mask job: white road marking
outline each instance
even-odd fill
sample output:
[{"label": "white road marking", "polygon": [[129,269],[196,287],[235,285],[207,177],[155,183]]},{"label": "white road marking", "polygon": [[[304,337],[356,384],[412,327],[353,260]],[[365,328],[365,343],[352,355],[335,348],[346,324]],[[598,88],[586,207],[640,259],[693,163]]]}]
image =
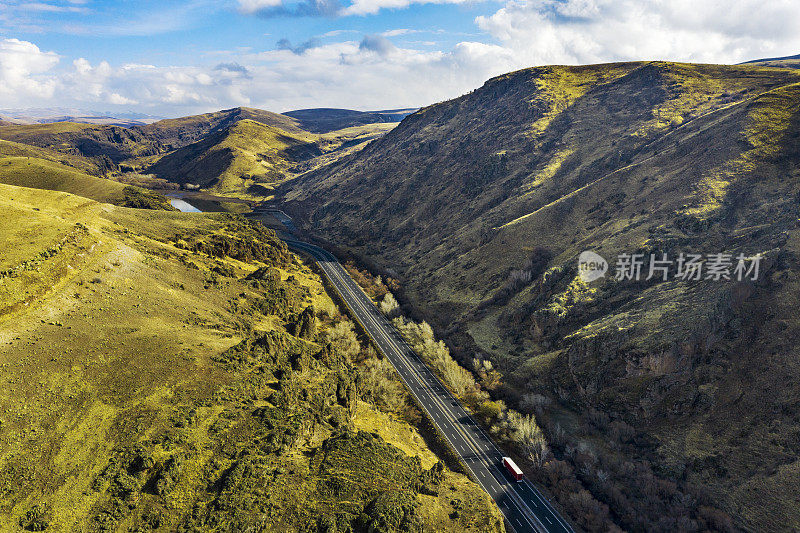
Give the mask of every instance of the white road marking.
[{"label": "white road marking", "polygon": [[[447,440],[453,445],[452,436],[463,436],[465,442],[476,450],[478,455],[474,457],[491,475],[489,483],[493,483],[495,474],[499,474],[509,492],[502,491],[498,485],[497,490],[510,496],[511,502],[518,506],[522,516],[535,530],[539,529],[524,511],[522,505],[536,518],[535,514],[520,496],[521,488],[514,484],[509,484],[494,460],[478,442],[488,443],[498,456],[502,455],[494,443],[471,418],[457,401],[441,383],[439,379],[403,341],[397,342],[399,334],[383,315],[378,314],[373,303],[353,281],[333,256],[318,248],[313,249],[311,255],[319,254],[324,256],[320,266],[333,285],[338,289],[342,298],[368,332],[372,325],[376,328],[370,335],[397,369],[406,368],[411,371],[413,379],[409,379],[405,372],[400,373],[403,380],[431,418],[440,421],[440,426]],[[411,383],[417,385],[416,389],[431,400],[431,405],[426,405],[413,390]],[[468,428],[464,429],[465,423],[458,419],[459,415],[465,417],[468,425],[474,426],[473,431],[478,430],[476,436],[471,435]],[[456,432],[449,436],[446,430],[448,421]],[[530,486],[535,497],[544,503],[537,491]],[[434,390],[422,386],[427,380]],[[564,525],[562,519],[556,513],[555,518]],[[299,247],[306,249],[311,248],[311,244]],[[476,479],[481,479],[483,486],[484,480],[473,473]],[[445,423],[441,423],[440,417],[444,415]],[[336,279],[342,286],[337,287]],[[565,524],[563,529],[570,530]],[[393,360],[393,355],[398,361]]]}]

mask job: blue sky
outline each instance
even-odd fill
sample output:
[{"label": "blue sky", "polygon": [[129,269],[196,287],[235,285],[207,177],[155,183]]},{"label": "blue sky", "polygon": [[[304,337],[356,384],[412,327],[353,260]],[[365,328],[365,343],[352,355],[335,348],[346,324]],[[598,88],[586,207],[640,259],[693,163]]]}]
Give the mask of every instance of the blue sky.
[{"label": "blue sky", "polygon": [[[57,2],[41,3],[20,2],[11,12],[17,19],[2,30],[5,35],[36,42],[39,47],[72,57],[83,57],[92,62],[107,61],[114,63],[148,63],[160,66],[202,64],[216,57],[235,57],[245,50],[267,50],[276,48],[283,38],[299,44],[316,39],[322,44],[395,30],[413,30],[393,36],[393,41],[399,45],[429,47],[451,47],[468,36],[476,38],[486,33],[475,27],[474,17],[494,13],[500,4],[493,2],[485,2],[460,5],[416,5],[411,9],[382,10],[376,14],[363,16],[291,16],[268,10],[245,12],[238,2],[222,2],[200,1],[186,2],[124,1],[88,1],[84,3]],[[31,5],[59,7],[65,11],[48,11]],[[299,5],[295,1],[287,6]]]},{"label": "blue sky", "polygon": [[345,107],[359,109],[414,107],[457,96],[481,85],[489,77],[520,68],[551,63],[574,64],[624,60],[653,59],[730,63],[760,57],[800,53],[800,5],[792,0],[753,1],[623,0],[257,0],[206,1],[0,0],[0,108],[57,107],[176,116],[244,105],[279,111],[307,107]]}]

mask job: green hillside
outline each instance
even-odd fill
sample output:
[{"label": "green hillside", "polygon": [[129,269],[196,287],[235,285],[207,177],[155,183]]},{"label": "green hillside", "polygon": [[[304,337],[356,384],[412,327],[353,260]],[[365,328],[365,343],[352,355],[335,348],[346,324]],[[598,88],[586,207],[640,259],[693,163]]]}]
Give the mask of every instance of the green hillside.
[{"label": "green hillside", "polygon": [[274,185],[359,150],[394,127],[395,123],[362,124],[344,129],[313,134],[299,128],[298,121],[287,116],[251,108],[234,108],[213,113],[160,121],[146,126],[121,127],[64,122],[28,125],[0,124],[0,155],[34,157],[72,167],[77,171],[129,183],[156,188],[170,188],[179,185],[199,186],[214,192],[246,197],[262,197],[270,195]]},{"label": "green hillside", "polygon": [[0,157],[0,182],[11,185],[66,192],[104,202],[113,203],[122,199],[124,185],[119,183],[85,174],[65,165],[35,158],[23,157]]},{"label": "green hillside", "polygon": [[142,133],[161,142],[170,149],[177,149],[196,142],[208,135],[217,132],[234,125],[238,122],[244,120],[249,120],[280,129],[290,134],[302,134],[306,133],[298,125],[297,121],[290,117],[258,109],[241,107],[216,112],[179,118],[162,120],[136,129]]},{"label": "green hillside", "polygon": [[[95,175],[99,175],[103,173],[106,163],[98,160],[73,153],[66,153],[50,148],[45,148],[30,144],[0,139],[0,157],[10,156],[11,157],[28,157],[35,158],[57,163],[71,167],[78,171]],[[5,128],[0,125],[0,136]]]},{"label": "green hillside", "polygon": [[92,161],[97,168],[97,173],[105,173],[116,170],[116,165],[122,161],[132,158],[148,156],[163,152],[165,149],[158,140],[147,136],[135,128],[128,128],[117,126],[105,126],[64,122],[24,125],[10,125],[0,126],[0,139],[31,145],[67,156],[79,156]]},{"label": "green hillside", "polygon": [[[0,183],[30,188],[64,192],[103,202],[132,207],[162,209],[172,210],[167,199],[160,194],[106,179],[88,175],[66,165],[33,157],[11,156],[0,156]],[[0,144],[0,150],[4,145]]]},{"label": "green hillside", "polygon": [[0,363],[0,522],[4,531],[375,531],[504,531],[499,511],[475,483],[445,467],[427,447],[425,439],[408,422],[420,415],[404,396],[397,376],[385,371],[371,349],[362,344],[323,288],[322,281],[266,228],[231,215],[186,214],[115,207],[63,193],[0,185],[0,232],[9,251],[0,258]]},{"label": "green hillside", "polygon": [[378,124],[348,128],[320,135],[303,132],[293,133],[251,120],[245,119],[204,138],[200,141],[170,153],[162,157],[145,171],[174,183],[199,187],[220,194],[240,196],[262,196],[270,194],[274,186],[299,174],[334,161],[361,148],[369,141],[379,137],[393,128],[395,124]]},{"label": "green hillside", "polygon": [[274,183],[280,181],[295,161],[312,158],[320,153],[313,135],[293,135],[279,129],[250,120],[242,120],[232,126],[163,157],[147,171],[171,181],[184,184],[189,183],[221,193],[251,192],[251,188],[260,183]]},{"label": "green hillside", "polygon": [[[366,149],[285,185],[286,207],[311,230],[341,244],[403,282],[403,298],[447,339],[456,355],[471,369],[474,358],[490,360],[503,378],[490,384],[498,397],[523,410],[537,412],[557,460],[546,469],[532,469],[551,489],[567,511],[592,530],[686,530],[708,522],[725,531],[729,514],[736,526],[751,530],[800,528],[800,503],[791,499],[800,471],[797,379],[800,375],[794,332],[800,323],[793,297],[799,272],[796,253],[800,162],[800,75],[791,69],[642,62],[574,67],[536,67],[500,76],[461,98],[424,108]],[[667,254],[674,259],[680,252],[765,254],[763,277],[757,283],[658,281],[616,281],[613,272],[618,253]],[[577,276],[577,256],[590,249],[609,259],[612,275],[587,286]]]}]

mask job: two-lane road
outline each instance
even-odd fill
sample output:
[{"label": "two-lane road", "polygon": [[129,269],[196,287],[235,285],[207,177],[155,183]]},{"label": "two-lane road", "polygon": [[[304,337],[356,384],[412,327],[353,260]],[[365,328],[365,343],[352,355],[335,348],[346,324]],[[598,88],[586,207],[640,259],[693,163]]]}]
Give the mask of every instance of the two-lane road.
[{"label": "two-lane road", "polygon": [[380,312],[333,255],[318,247],[298,241],[286,240],[288,247],[312,256],[353,314],[400,375],[408,389],[448,441],[481,486],[495,501],[506,519],[507,527],[516,532],[572,532],[571,527],[553,508],[542,494],[526,479],[519,483],[512,479],[501,464],[502,453],[437,377],[406,344],[395,327]]}]

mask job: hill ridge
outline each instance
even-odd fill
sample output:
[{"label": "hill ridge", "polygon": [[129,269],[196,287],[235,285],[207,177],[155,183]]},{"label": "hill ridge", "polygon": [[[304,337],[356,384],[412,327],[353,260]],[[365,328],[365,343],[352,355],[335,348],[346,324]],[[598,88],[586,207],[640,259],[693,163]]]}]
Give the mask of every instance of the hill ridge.
[{"label": "hill ridge", "polygon": [[[775,319],[800,328],[800,318],[789,304],[798,276],[797,181],[800,176],[800,75],[788,69],[649,61],[581,66],[535,67],[497,76],[465,96],[422,108],[381,139],[339,163],[313,171],[279,188],[278,197],[297,223],[372,264],[379,273],[401,279],[403,300],[441,332],[462,364],[484,374],[483,360],[502,376],[496,394],[511,406],[524,406],[534,395],[550,407],[536,408],[536,416],[555,443],[556,457],[577,472],[586,467],[572,451],[586,441],[611,481],[595,482],[590,474],[577,484],[612,509],[599,529],[647,530],[664,526],[634,516],[674,516],[672,503],[643,500],[630,487],[636,483],[618,464],[620,454],[685,496],[701,486],[712,504],[730,512],[737,528],[780,528],[775,513],[800,528],[800,508],[775,496],[791,490],[789,478],[749,469],[737,459],[757,453],[764,462],[783,461],[784,448],[753,437],[739,438],[735,421],[749,416],[749,436],[766,431],[763,419],[778,417],[779,443],[800,427],[783,413],[781,405],[800,405],[788,384],[800,379],[792,337]],[[615,279],[615,257],[621,254],[676,258],[681,253],[722,254],[768,257],[767,281],[750,284]],[[578,276],[577,257],[588,249],[608,259],[610,272],[589,286]],[[610,427],[631,427],[642,445],[621,443]],[[567,509],[576,497],[554,485],[556,496]],[[681,510],[701,529],[703,510]],[[754,377],[754,353],[771,353],[770,362],[761,361]],[[710,449],[691,439],[702,434]],[[620,494],[611,500],[601,485]],[[800,466],[800,454],[793,454],[790,464]]]}]

